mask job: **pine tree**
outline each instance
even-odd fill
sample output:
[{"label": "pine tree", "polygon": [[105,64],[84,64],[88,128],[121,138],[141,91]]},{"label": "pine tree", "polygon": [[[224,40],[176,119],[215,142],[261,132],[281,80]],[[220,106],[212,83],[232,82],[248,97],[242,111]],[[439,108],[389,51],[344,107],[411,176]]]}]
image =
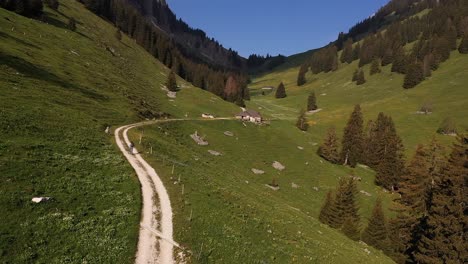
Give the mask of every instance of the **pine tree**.
[{"label": "pine tree", "polygon": [[464,54],[468,54],[468,31],[463,37],[458,49],[459,53]]},{"label": "pine tree", "polygon": [[343,50],[341,55],[340,60],[343,63],[352,63],[353,59],[353,42],[352,38],[350,38],[345,41]]},{"label": "pine tree", "polygon": [[305,113],[306,113],[305,110],[302,109],[300,112],[298,119],[296,123],[296,127],[303,131],[307,131],[309,126]]},{"label": "pine tree", "polygon": [[333,205],[334,205],[333,193],[332,191],[328,191],[327,194],[326,198],[321,208],[319,216],[319,221],[324,224],[329,225],[330,225],[330,220],[331,214],[330,210]]},{"label": "pine tree", "polygon": [[429,198],[430,181],[429,166],[430,168],[429,159],[429,153],[423,145],[419,145],[412,159],[405,172],[401,177],[399,185],[399,192],[401,196],[399,200],[400,203],[411,208],[411,213],[415,215],[423,215],[427,210],[426,206]]},{"label": "pine tree", "polygon": [[374,75],[376,74],[381,73],[380,64],[379,60],[375,59],[372,62],[370,70],[370,75]]},{"label": "pine tree", "polygon": [[169,91],[176,92],[178,89],[178,85],[177,85],[175,73],[172,71],[171,71],[168,76],[166,83],[166,86]]},{"label": "pine tree", "polygon": [[394,52],[394,56],[391,71],[394,72],[400,73],[402,74],[406,74],[408,66],[408,59],[405,54],[404,49],[401,47]]},{"label": "pine tree", "polygon": [[329,221],[329,225],[333,228],[339,229],[343,227],[343,225],[347,218],[351,218],[350,219],[355,222],[359,224],[360,220],[358,213],[358,208],[356,202],[357,187],[354,179],[350,177],[349,179],[341,178],[339,184],[335,192],[336,196],[334,200],[333,206],[330,207]]},{"label": "pine tree", "polygon": [[384,53],[381,64],[382,66],[386,66],[392,63],[394,58],[393,56],[393,52],[391,48],[388,48]]},{"label": "pine tree", "polygon": [[306,82],[306,78],[305,76],[308,70],[308,66],[306,65],[302,65],[300,68],[297,80],[297,85],[300,86],[304,85]]},{"label": "pine tree", "polygon": [[329,226],[336,229],[341,228],[345,220],[346,216],[345,217],[346,205],[346,196],[345,192],[347,183],[346,179],[342,177],[339,181],[338,185],[335,191],[335,199],[334,197],[332,206],[330,206],[328,210],[329,214],[328,223],[329,221]]},{"label": "pine tree", "polygon": [[367,226],[363,231],[361,236],[361,240],[366,243],[378,249],[386,251],[389,245],[387,227],[386,221],[382,207],[382,202],[380,198],[378,198],[374,207],[371,217]]},{"label": "pine tree", "polygon": [[352,80],[353,82],[357,81],[359,73],[359,69],[356,69],[353,74]]},{"label": "pine tree", "polygon": [[313,90],[308,97],[307,110],[308,111],[314,111],[318,109],[316,102],[316,98],[315,93]]},{"label": "pine tree", "polygon": [[115,33],[115,36],[118,41],[121,41],[122,39],[122,34],[120,30],[118,28]]},{"label": "pine tree", "polygon": [[338,138],[336,134],[336,131],[334,127],[331,127],[328,131],[323,143],[318,149],[318,155],[325,159],[326,160],[332,163],[337,164],[340,162],[340,158]]},{"label": "pine tree", "polygon": [[376,163],[370,165],[377,171],[376,180],[376,184],[392,191],[398,185],[401,176],[405,171],[404,164],[405,164],[403,155],[404,149],[401,139],[397,134],[392,118],[380,113],[377,120],[376,131],[376,145],[375,145],[372,153],[377,158]]},{"label": "pine tree", "polygon": [[275,98],[279,99],[287,97],[284,84],[282,83],[284,82],[281,82],[278,87],[276,91]]},{"label": "pine tree", "polygon": [[231,75],[227,79],[223,94],[227,101],[234,102],[238,101],[241,96],[240,93],[240,89],[238,80],[237,76]]},{"label": "pine tree", "polygon": [[456,135],[457,133],[456,125],[452,118],[450,117],[448,117],[444,119],[439,128],[437,131],[437,133],[445,135]]},{"label": "pine tree", "polygon": [[70,19],[69,17],[68,25],[68,29],[72,31],[75,31],[76,29],[76,21],[72,16]]},{"label": "pine tree", "polygon": [[353,50],[352,59],[352,61],[359,59],[359,55],[361,52],[361,47],[359,41],[355,46]]},{"label": "pine tree", "polygon": [[407,73],[405,76],[404,81],[403,88],[408,89],[413,88],[424,80],[424,76],[423,67],[420,63],[412,63],[408,68]]},{"label": "pine tree", "polygon": [[468,137],[463,136],[459,139],[459,143],[455,144],[446,166],[443,167],[435,182],[433,190],[433,195],[432,204],[427,217],[426,227],[422,237],[417,246],[415,257],[419,263],[466,263],[468,258],[466,229],[468,223],[467,218],[466,199],[466,184],[468,172],[467,159],[468,161]]},{"label": "pine tree", "polygon": [[342,147],[341,158],[345,165],[349,165],[354,168],[361,160],[363,152],[363,119],[361,110],[360,105],[356,105],[344,130],[344,133],[342,141]]},{"label": "pine tree", "polygon": [[357,85],[361,85],[365,83],[366,83],[365,74],[364,76],[364,71],[361,69],[358,74],[357,76],[356,83]]},{"label": "pine tree", "polygon": [[360,239],[360,235],[359,222],[356,222],[355,219],[351,218],[352,217],[347,217],[344,222],[341,230],[347,237],[355,241],[357,241]]}]

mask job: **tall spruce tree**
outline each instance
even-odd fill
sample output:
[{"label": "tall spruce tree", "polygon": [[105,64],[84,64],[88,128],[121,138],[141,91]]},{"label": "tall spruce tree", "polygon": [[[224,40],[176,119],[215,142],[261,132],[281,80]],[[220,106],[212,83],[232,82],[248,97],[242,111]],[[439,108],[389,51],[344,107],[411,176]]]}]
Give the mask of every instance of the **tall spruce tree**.
[{"label": "tall spruce tree", "polygon": [[361,160],[363,152],[363,118],[360,105],[356,105],[348,121],[347,125],[344,130],[344,133],[342,141],[342,147],[341,158],[344,164],[353,167],[355,167]]},{"label": "tall spruce tree", "polygon": [[370,69],[370,75],[374,75],[380,73],[381,73],[380,64],[379,60],[378,59],[374,59],[372,62]]},{"label": "tall spruce tree", "polygon": [[340,162],[339,144],[337,134],[336,136],[336,131],[334,127],[330,127],[332,128],[328,129],[327,134],[321,146],[319,147],[317,152],[319,156],[332,163],[337,164]]},{"label": "tall spruce tree", "polygon": [[458,48],[459,53],[464,54],[468,54],[468,31],[463,37],[461,42]]},{"label": "tall spruce tree", "polygon": [[349,179],[343,178],[340,179],[339,184],[335,192],[336,196],[334,200],[333,206],[330,207],[330,213],[329,224],[332,228],[341,229],[348,218],[357,223],[361,221],[358,212],[358,208],[356,202],[357,186],[355,180],[351,177],[347,178]]},{"label": "tall spruce tree", "polygon": [[279,99],[284,98],[288,95],[286,95],[285,87],[283,83],[284,82],[281,82],[278,87],[275,94],[275,98]]},{"label": "tall spruce tree", "polygon": [[172,92],[176,92],[178,89],[175,73],[172,71],[171,71],[168,76],[166,83],[166,86],[168,90]]},{"label": "tall spruce tree", "polygon": [[363,231],[361,236],[361,240],[369,245],[381,250],[386,251],[389,245],[388,236],[387,225],[382,206],[382,202],[380,198],[378,198],[373,209],[371,217],[367,226]]},{"label": "tall spruce tree", "polygon": [[356,220],[350,217],[347,217],[345,220],[341,229],[344,234],[349,238],[355,241],[358,241],[360,238],[360,231],[359,222],[356,222]]},{"label": "tall spruce tree", "polygon": [[376,134],[377,139],[375,148],[373,153],[378,158],[375,165],[373,167],[377,170],[376,180],[376,184],[392,191],[396,186],[397,188],[401,176],[404,172],[405,169],[404,164],[405,164],[403,155],[404,149],[402,142],[396,131],[392,118],[381,113],[378,118],[376,128],[377,129]]},{"label": "tall spruce tree", "polygon": [[404,80],[403,88],[408,89],[415,87],[425,79],[424,75],[423,66],[422,64],[418,62],[414,63],[409,66],[406,74]]},{"label": "tall spruce tree", "polygon": [[318,109],[316,101],[316,96],[314,91],[312,91],[308,97],[307,107],[307,111],[314,111]]},{"label": "tall spruce tree", "polygon": [[353,60],[353,42],[352,38],[350,38],[345,41],[343,50],[341,55],[340,60],[343,63],[351,63]]},{"label": "tall spruce tree", "polygon": [[366,83],[365,75],[363,70],[361,69],[360,69],[356,77],[356,84],[358,85],[362,85],[362,84]]},{"label": "tall spruce tree", "polygon": [[319,221],[324,224],[329,225],[330,225],[331,209],[332,206],[334,206],[334,203],[333,192],[330,190],[327,194],[324,202],[321,208],[319,216]]},{"label": "tall spruce tree", "polygon": [[467,200],[466,193],[467,188],[468,162],[468,138],[466,135],[459,138],[459,142],[455,144],[446,166],[443,167],[435,182],[433,190],[433,195],[432,204],[427,217],[427,220],[423,235],[417,246],[415,257],[417,262],[422,263],[464,263],[468,260],[467,239],[466,229],[468,222],[467,216],[468,212],[466,205]]},{"label": "tall spruce tree", "polygon": [[300,66],[300,68],[297,80],[297,85],[300,86],[304,85],[306,82],[307,81],[305,76],[308,70],[308,65],[304,64]]},{"label": "tall spruce tree", "polygon": [[296,123],[296,127],[303,131],[307,131],[309,127],[309,125],[306,116],[306,112],[303,108],[300,112]]}]

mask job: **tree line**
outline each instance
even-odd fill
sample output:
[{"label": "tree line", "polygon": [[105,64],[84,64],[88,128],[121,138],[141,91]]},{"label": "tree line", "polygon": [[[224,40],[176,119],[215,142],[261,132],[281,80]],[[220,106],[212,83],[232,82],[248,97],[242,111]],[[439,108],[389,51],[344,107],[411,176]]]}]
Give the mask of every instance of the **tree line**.
[{"label": "tree line", "polygon": [[383,251],[398,263],[465,263],[468,257],[466,228],[468,223],[467,191],[468,167],[468,135],[460,135],[457,142],[452,148],[451,154],[447,157],[444,148],[435,139],[426,145],[419,145],[412,159],[406,164],[403,154],[403,146],[390,116],[380,113],[375,122],[370,120],[364,129],[360,106],[356,105],[344,130],[340,148],[339,139],[334,128],[330,129],[318,151],[319,156],[333,163],[354,166],[359,163],[368,165],[376,171],[376,184],[399,194],[390,207],[396,216],[387,221],[379,198],[366,227],[361,229],[356,198],[357,190],[355,176],[340,179],[336,190],[328,192],[320,212],[319,221],[340,230],[353,240],[361,240],[374,247]]}]

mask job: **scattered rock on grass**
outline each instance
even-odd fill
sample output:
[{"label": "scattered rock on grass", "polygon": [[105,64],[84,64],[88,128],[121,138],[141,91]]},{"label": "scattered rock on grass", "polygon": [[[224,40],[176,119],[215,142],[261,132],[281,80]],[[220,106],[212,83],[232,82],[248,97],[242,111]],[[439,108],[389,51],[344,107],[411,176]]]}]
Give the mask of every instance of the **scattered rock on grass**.
[{"label": "scattered rock on grass", "polygon": [[47,202],[47,201],[51,200],[51,197],[34,197],[33,199],[32,197],[32,202],[37,203]]},{"label": "scattered rock on grass", "polygon": [[167,94],[168,97],[171,98],[175,99],[177,95],[177,92],[168,91]]},{"label": "scattered rock on grass", "polygon": [[262,170],[257,169],[253,168],[251,170],[254,174],[259,175],[266,173]]},{"label": "scattered rock on grass", "polygon": [[293,182],[292,184],[291,182],[291,187],[295,189],[299,188],[299,185],[298,185]]},{"label": "scattered rock on grass", "polygon": [[300,150],[304,150],[304,147],[300,146],[298,146],[296,147]]},{"label": "scattered rock on grass", "polygon": [[370,197],[373,196],[369,193],[363,190],[361,190],[360,193],[364,194],[366,196]]},{"label": "scattered rock on grass", "polygon": [[214,156],[220,156],[223,155],[219,152],[212,150],[208,150],[209,153]]},{"label": "scattered rock on grass", "polygon": [[203,139],[203,138],[199,136],[197,131],[195,131],[195,133],[189,136],[199,145],[205,146],[208,145],[208,142]]},{"label": "scattered rock on grass", "polygon": [[277,161],[274,161],[272,165],[274,168],[280,171],[284,170],[286,167],[284,165]]},{"label": "scattered rock on grass", "polygon": [[319,191],[319,188],[318,187],[314,187],[312,188],[316,191]]},{"label": "scattered rock on grass", "polygon": [[224,134],[224,135],[232,137],[234,136],[233,132],[229,131],[225,131]]}]

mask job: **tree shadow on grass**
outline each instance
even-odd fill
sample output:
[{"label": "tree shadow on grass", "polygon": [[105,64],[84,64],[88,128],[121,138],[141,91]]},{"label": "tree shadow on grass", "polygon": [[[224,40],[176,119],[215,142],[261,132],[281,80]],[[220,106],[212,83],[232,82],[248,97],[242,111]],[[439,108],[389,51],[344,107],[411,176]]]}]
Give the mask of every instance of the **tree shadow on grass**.
[{"label": "tree shadow on grass", "polygon": [[72,90],[81,94],[89,98],[100,101],[106,101],[109,99],[107,97],[87,88],[78,86],[68,81],[64,80],[58,76],[29,62],[17,57],[5,54],[0,51],[0,65],[5,65],[19,72],[27,77],[39,80],[46,81],[66,89]]},{"label": "tree shadow on grass", "polygon": [[32,47],[30,48],[42,49],[42,48],[38,46],[15,37],[8,34],[0,31],[0,39],[3,38],[9,38],[15,41],[16,42],[21,44],[25,46]]}]

